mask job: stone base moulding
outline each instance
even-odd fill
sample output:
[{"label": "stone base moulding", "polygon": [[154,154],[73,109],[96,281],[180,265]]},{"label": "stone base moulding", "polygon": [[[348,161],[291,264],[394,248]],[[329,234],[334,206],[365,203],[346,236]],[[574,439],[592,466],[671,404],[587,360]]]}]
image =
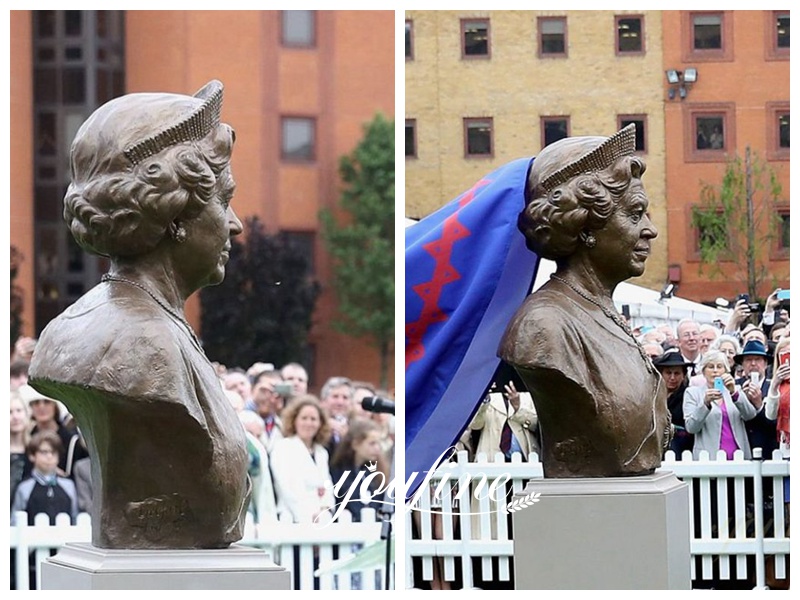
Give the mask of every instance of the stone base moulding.
[{"label": "stone base moulding", "polygon": [[112,550],[97,548],[87,543],[71,543],[65,545],[56,556],[49,558],[42,563],[42,590],[97,590],[101,589],[164,590],[291,590],[291,573],[269,560],[264,550],[237,545],[225,549],[209,550]]}]

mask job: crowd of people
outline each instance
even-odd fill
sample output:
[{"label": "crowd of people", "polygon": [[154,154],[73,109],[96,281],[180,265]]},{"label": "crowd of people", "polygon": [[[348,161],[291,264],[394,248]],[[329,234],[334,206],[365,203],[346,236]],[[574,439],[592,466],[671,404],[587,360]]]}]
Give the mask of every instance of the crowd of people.
[{"label": "crowd of people", "polygon": [[[360,470],[370,474],[380,470],[386,483],[390,480],[394,454],[394,416],[385,413],[367,412],[361,407],[363,398],[374,396],[386,398],[389,394],[370,383],[337,376],[326,380],[317,396],[309,393],[309,376],[302,364],[292,362],[279,369],[268,363],[258,362],[246,369],[225,367],[215,363],[222,389],[239,417],[245,432],[249,457],[249,474],[254,485],[249,508],[258,524],[284,519],[307,523],[333,518]],[[92,500],[90,457],[77,426],[62,403],[39,393],[27,383],[27,369],[36,341],[25,338],[17,344],[11,366],[10,439],[12,520],[16,511],[27,511],[30,525],[37,513],[48,513],[52,525],[58,513],[68,513],[74,520],[79,512],[90,512]],[[350,512],[354,521],[360,521],[363,507],[382,508],[377,495],[370,502],[361,502],[359,494],[354,494],[342,509]],[[380,477],[372,477],[371,487],[381,486]]]},{"label": "crowd of people", "polygon": [[[712,458],[722,449],[730,459],[736,450],[741,450],[746,458],[752,458],[754,448],[761,448],[763,458],[772,458],[774,450],[780,449],[784,458],[789,458],[789,314],[775,290],[767,299],[762,311],[755,312],[744,297],[736,302],[727,323],[701,324],[691,319],[683,319],[675,326],[667,324],[634,328],[634,334],[661,374],[667,391],[673,431],[670,447],[679,461],[687,449],[697,458],[702,450],[708,451]],[[499,451],[509,461],[513,452],[520,452],[524,458],[539,448],[538,419],[533,401],[513,372],[502,365],[495,382],[457,445],[472,454],[484,453],[491,458]]]}]

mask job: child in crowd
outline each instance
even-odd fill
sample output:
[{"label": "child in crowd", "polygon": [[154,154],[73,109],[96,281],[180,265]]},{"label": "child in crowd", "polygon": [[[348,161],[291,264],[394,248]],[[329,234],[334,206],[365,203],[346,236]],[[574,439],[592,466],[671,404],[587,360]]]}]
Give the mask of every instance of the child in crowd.
[{"label": "child in crowd", "polygon": [[33,466],[31,477],[21,482],[17,488],[12,507],[12,525],[15,511],[25,511],[28,515],[28,524],[33,526],[35,514],[44,513],[49,516],[51,525],[55,525],[55,516],[60,513],[68,513],[74,525],[78,513],[77,496],[74,482],[57,474],[60,455],[63,449],[60,437],[54,431],[43,431],[32,436],[27,448],[28,457]]}]

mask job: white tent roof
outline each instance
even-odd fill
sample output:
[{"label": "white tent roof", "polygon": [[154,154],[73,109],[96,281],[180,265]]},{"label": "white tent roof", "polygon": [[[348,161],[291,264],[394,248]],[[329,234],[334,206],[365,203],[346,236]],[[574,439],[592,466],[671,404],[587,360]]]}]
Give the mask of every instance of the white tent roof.
[{"label": "white tent roof", "polygon": [[[632,327],[651,325],[658,325],[666,323],[675,326],[681,319],[690,318],[701,324],[706,323],[712,323],[716,320],[720,320],[724,323],[728,321],[729,311],[711,307],[675,296],[661,301],[660,292],[624,282],[618,285],[612,298],[618,310],[622,311],[623,304],[629,306]],[[555,262],[542,259],[540,263],[533,289],[537,289],[548,280],[551,273],[555,272]]]}]

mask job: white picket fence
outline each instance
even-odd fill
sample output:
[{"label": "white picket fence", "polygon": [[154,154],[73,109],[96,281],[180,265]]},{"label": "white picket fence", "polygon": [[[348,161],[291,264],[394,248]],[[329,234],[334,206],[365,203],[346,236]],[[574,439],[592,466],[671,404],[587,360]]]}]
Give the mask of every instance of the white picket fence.
[{"label": "white picket fence", "polygon": [[[704,451],[699,460],[694,461],[690,452],[685,452],[679,462],[670,450],[660,470],[670,471],[689,484],[690,494],[691,570],[694,583],[704,580],[745,580],[753,576],[756,588],[765,588],[765,565],[768,559],[774,562],[775,579],[786,579],[790,549],[789,528],[784,516],[784,479],[789,477],[789,463],[777,450],[770,460],[745,460],[740,450],[730,462],[722,451],[712,460]],[[508,514],[483,490],[479,499],[469,499],[477,481],[484,479],[487,485],[508,475],[514,493],[521,492],[529,479],[543,478],[542,467],[537,454],[531,454],[528,462],[523,462],[521,455],[515,454],[508,463],[499,452],[490,463],[482,453],[470,463],[466,452],[461,451],[455,460],[444,464],[432,475],[430,490],[436,490],[441,502],[431,498],[432,492],[421,493],[416,509],[407,512],[405,554],[407,588],[414,588],[414,559],[421,564],[421,579],[430,583],[434,578],[434,560],[440,570],[438,577],[452,583],[460,566],[463,589],[474,588],[476,579],[473,569],[473,557],[479,560],[482,581],[512,582],[513,575],[509,560],[513,555],[513,535],[508,526]],[[765,511],[752,508],[764,506],[764,497],[774,497],[773,525],[770,537],[765,536]],[[734,481],[733,515],[729,515],[728,480]],[[748,528],[748,509],[745,498],[745,488],[752,489],[751,517]],[[731,537],[727,527],[713,527],[714,523],[728,523],[731,516],[736,534]],[[755,574],[748,571],[748,556],[754,557],[749,563],[755,563]],[[458,486],[458,480],[466,481],[471,478],[472,486]],[[696,492],[699,496],[698,512],[694,511]],[[699,535],[695,535],[695,519],[699,520]],[[734,570],[731,574],[729,557],[733,557]],[[452,499],[463,493],[454,506]],[[760,448],[753,453],[760,458]]]},{"label": "white picket fence", "polygon": [[[361,513],[362,522],[351,522],[349,511],[344,511],[337,521],[326,526],[285,522],[254,524],[250,513],[247,517],[244,536],[240,544],[264,549],[273,561],[289,570],[294,575],[299,572],[299,589],[314,590],[315,569],[318,565],[324,572],[327,562],[334,560],[334,556],[341,560],[356,553],[365,546],[380,541],[382,523],[376,517],[374,510],[365,508]],[[40,514],[35,517],[33,526],[28,526],[26,513],[18,512],[15,521],[19,524],[11,527],[10,546],[17,550],[15,566],[17,589],[22,590],[30,589],[28,554],[35,556],[36,572],[36,589],[41,589],[40,568],[41,562],[50,556],[50,551],[68,543],[91,542],[91,519],[87,513],[80,514],[75,525],[70,524],[69,514],[57,515],[55,526],[50,525],[47,515]],[[326,572],[320,574],[318,587],[323,590],[352,589],[352,583],[360,581],[359,588],[367,590],[382,589],[385,569],[381,568],[337,574]]]}]

